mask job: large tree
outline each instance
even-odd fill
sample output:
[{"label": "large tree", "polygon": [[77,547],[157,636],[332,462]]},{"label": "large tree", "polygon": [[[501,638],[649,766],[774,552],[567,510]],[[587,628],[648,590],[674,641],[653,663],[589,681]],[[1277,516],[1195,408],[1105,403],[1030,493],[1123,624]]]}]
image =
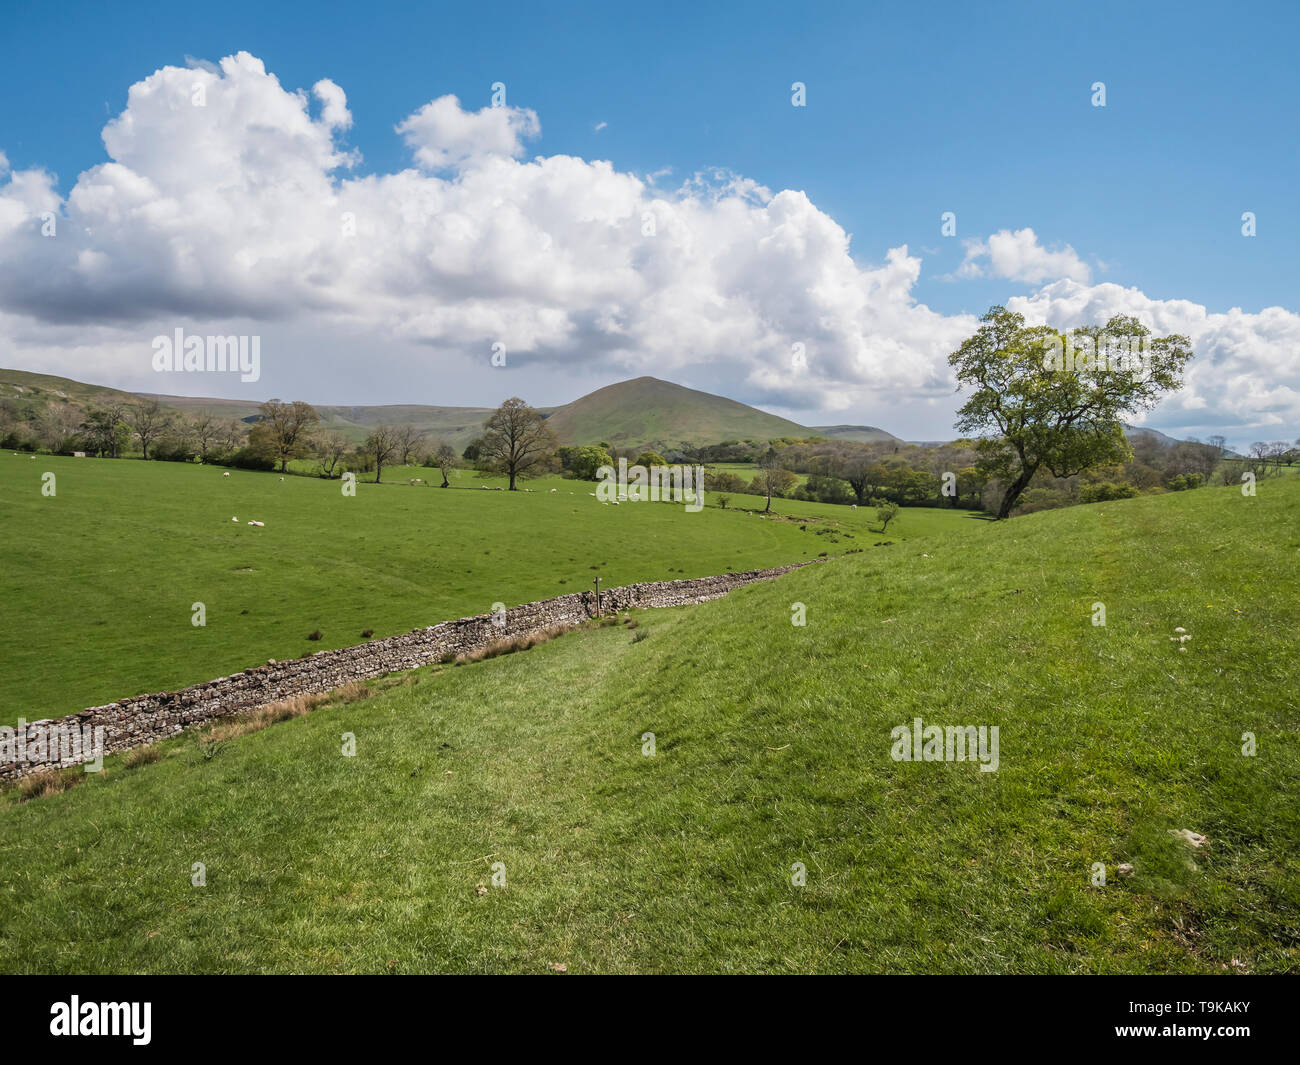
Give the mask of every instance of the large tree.
[{"label": "large tree", "polygon": [[438,443],[434,456],[442,477],[442,483],[440,487],[445,488],[450,486],[448,474],[455,467],[457,459],[455,449],[445,440]]},{"label": "large tree", "polygon": [[379,425],[367,437],[363,446],[363,451],[374,460],[376,468],[376,484],[381,482],[383,464],[390,463],[399,448],[399,431],[391,425]]},{"label": "large tree", "polygon": [[754,479],[753,486],[754,493],[766,496],[765,513],[770,512],[772,495],[783,495],[797,479],[793,475],[783,468],[779,452],[770,445],[766,453],[758,461],[759,472]]},{"label": "large tree", "polygon": [[394,431],[397,448],[397,454],[401,465],[412,465],[412,458],[420,452],[427,432],[409,424],[403,424],[395,427]]},{"label": "large tree", "polygon": [[[980,329],[948,357],[960,385],[974,390],[959,412],[957,427],[964,432],[988,433],[977,444],[980,471],[997,478],[1004,490],[997,517],[1006,519],[1040,467],[1059,477],[1068,477],[1095,466],[1127,460],[1131,454],[1120,417],[1124,414],[1152,408],[1164,392],[1181,387],[1183,368],[1192,355],[1190,341],[1180,334],[1156,338],[1135,317],[1115,316],[1103,327],[1081,327],[1066,337],[1047,326],[1026,327],[1023,316],[995,305],[982,317]],[[1076,365],[1057,368],[1069,343],[1082,350],[1102,351],[1107,338],[1124,338],[1144,348],[1142,358],[1080,360]]]},{"label": "large tree", "polygon": [[143,459],[148,460],[150,444],[165,432],[172,422],[172,412],[155,399],[147,399],[140,403],[127,407],[125,411],[125,420],[141,443]]},{"label": "large tree", "polygon": [[335,467],[351,447],[351,441],[342,433],[335,431],[321,435],[315,442],[315,453],[321,465],[322,471],[327,478],[332,477]]},{"label": "large tree", "polygon": [[115,404],[103,409],[92,409],[87,413],[86,420],[80,425],[80,430],[87,440],[88,449],[95,451],[97,455],[118,458],[123,450],[129,442],[131,431],[123,419],[124,407],[120,404]]},{"label": "large tree", "polygon": [[512,397],[500,406],[484,423],[484,434],[481,440],[480,460],[486,460],[490,466],[509,477],[509,490],[517,491],[516,479],[544,471],[557,446],[556,437],[541,414],[518,397]]},{"label": "large tree", "polygon": [[198,447],[200,462],[206,462],[209,452],[216,444],[222,432],[222,427],[218,417],[208,413],[201,413],[192,420],[190,424],[194,439]]},{"label": "large tree", "polygon": [[280,472],[285,472],[290,459],[305,457],[309,452],[311,430],[319,423],[319,417],[314,407],[303,401],[285,403],[277,399],[272,399],[260,405],[261,419],[258,424],[262,431],[258,435],[264,439],[280,464]]}]

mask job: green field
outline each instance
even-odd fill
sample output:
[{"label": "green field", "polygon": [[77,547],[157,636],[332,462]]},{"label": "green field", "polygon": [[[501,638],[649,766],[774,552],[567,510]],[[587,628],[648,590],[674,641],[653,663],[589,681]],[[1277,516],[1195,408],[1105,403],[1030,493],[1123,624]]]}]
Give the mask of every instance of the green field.
[{"label": "green field", "polygon": [[[0,556],[0,639],[6,649],[0,684],[1,720],[38,719],[136,694],[196,683],[265,662],[358,643],[367,628],[378,638],[449,619],[586,589],[598,574],[604,587],[773,566],[872,545],[879,538],[866,511],[778,500],[776,511],[815,519],[806,533],[799,524],[710,507],[696,514],[665,504],[603,506],[588,494],[595,485],[553,477],[528,483],[531,493],[480,490],[505,481],[458,470],[454,491],[406,483],[416,477],[441,483],[436,471],[420,468],[385,470],[383,485],[359,484],[355,498],[343,498],[339,482],[292,476],[167,463],[2,454],[0,458],[0,521],[5,531]],[[909,511],[888,533],[895,540],[973,522],[960,513]],[[55,473],[55,497],[41,496],[44,472]],[[195,602],[205,604],[206,626],[190,623]]]},{"label": "green field", "polygon": [[[1224,487],[1045,512],[1002,523],[964,521],[919,541],[869,549],[698,606],[640,613],[637,627],[587,628],[517,655],[408,673],[368,700],[330,705],[215,748],[192,734],[164,742],[162,761],[129,769],[120,757],[67,792],[0,808],[0,967],[12,972],[438,971],[799,972],[1294,972],[1300,969],[1300,705],[1299,627],[1300,481],[1278,478],[1251,499]],[[323,530],[393,547],[404,507],[460,507],[497,558],[527,546],[536,524],[511,520],[527,507],[572,509],[581,499],[384,489],[350,502],[391,507],[386,526],[341,517],[304,482],[293,520]],[[589,541],[615,520],[624,560],[655,550],[654,564],[704,573],[754,529],[752,552],[779,554],[809,535],[744,514],[710,513],[718,540],[700,560],[646,535],[632,551],[633,507],[579,513],[570,553],[578,580]],[[916,717],[937,725],[998,725],[1001,734],[998,772],[966,762],[894,762],[889,730]],[[135,505],[195,515],[190,542],[224,546],[199,517],[221,520],[229,487],[269,508],[279,482],[253,478]],[[114,484],[188,485],[195,471],[115,467]],[[336,609],[375,598],[400,567],[337,597]],[[450,517],[435,508],[422,544],[430,554]],[[90,489],[91,468],[69,475],[68,503]],[[151,578],[147,566],[122,560],[123,586]],[[1185,828],[1209,837],[1195,854],[1170,833]],[[356,758],[339,753],[342,733],[356,734]],[[206,887],[191,887],[192,863],[206,864]],[[1089,883],[1097,862],[1109,870],[1105,888]],[[807,625],[791,625],[793,603],[805,604]],[[806,886],[791,884],[793,863],[807,867]],[[229,564],[252,542],[241,527]],[[1256,736],[1256,756],[1242,755],[1243,733]],[[654,757],[641,753],[644,733],[656,734]],[[1096,602],[1106,604],[1107,625],[1092,624]],[[505,886],[493,886],[493,862],[504,863]],[[192,594],[176,591],[182,617]]]}]

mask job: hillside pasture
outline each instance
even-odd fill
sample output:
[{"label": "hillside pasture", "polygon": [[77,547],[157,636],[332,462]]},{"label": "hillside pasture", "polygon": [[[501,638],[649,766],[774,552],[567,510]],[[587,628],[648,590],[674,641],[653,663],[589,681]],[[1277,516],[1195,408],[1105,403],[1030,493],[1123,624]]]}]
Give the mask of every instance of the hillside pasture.
[{"label": "hillside pasture", "polygon": [[[130,695],[195,683],[265,662],[362,642],[366,629],[378,638],[444,620],[590,588],[596,575],[607,586],[776,566],[875,543],[867,519],[845,509],[808,504],[778,508],[784,518],[803,516],[811,525],[709,507],[693,514],[671,504],[602,505],[589,495],[595,485],[555,477],[528,482],[529,493],[499,491],[505,480],[458,470],[454,490],[406,483],[413,477],[440,484],[435,470],[394,467],[381,485],[359,483],[355,498],[343,497],[340,481],[181,464],[37,456],[0,452],[0,598],[0,637],[6,649],[0,689],[4,721],[55,716]],[[55,474],[55,496],[41,495],[44,472]],[[205,625],[192,625],[196,602],[204,605]],[[899,535],[919,535],[926,526],[919,522]]]},{"label": "hillside pasture", "polygon": [[[0,807],[0,967],[11,972],[549,972],[611,972],[1286,973],[1300,968],[1300,729],[1298,481],[1278,478],[1251,499],[1220,488],[1053,511],[834,560],[699,606],[643,612],[625,624],[580,630],[526,652],[461,666],[432,666],[220,745],[193,734],[164,742],[154,765],[115,758],[67,792]],[[928,724],[1000,727],[999,767],[987,773],[972,761],[895,761],[891,731],[918,718]],[[535,499],[498,502],[485,493],[479,520]],[[204,862],[206,886],[191,886],[193,863]],[[341,754],[343,733],[356,735],[356,757]],[[792,625],[792,603],[806,606],[806,626]]]}]

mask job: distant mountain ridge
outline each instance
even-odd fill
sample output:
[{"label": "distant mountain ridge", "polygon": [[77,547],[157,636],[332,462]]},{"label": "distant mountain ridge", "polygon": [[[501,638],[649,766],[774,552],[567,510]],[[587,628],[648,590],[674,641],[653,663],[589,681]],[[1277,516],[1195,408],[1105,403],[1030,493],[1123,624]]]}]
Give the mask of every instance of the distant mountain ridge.
[{"label": "distant mountain ridge", "polygon": [[865,443],[894,442],[900,444],[905,442],[887,431],[874,426],[854,425],[812,426],[812,431],[818,435],[829,438]]},{"label": "distant mountain ridge", "polygon": [[[819,437],[863,443],[934,446],[942,442],[907,442],[876,426],[849,424],[807,427],[734,400],[651,377],[645,376],[603,387],[559,407],[538,407],[563,445],[606,443],[620,448],[674,450],[735,440],[766,440],[784,437]],[[39,416],[52,403],[87,405],[131,402],[149,397],[191,415],[204,413],[251,422],[258,415],[259,401],[136,393],[35,372],[0,368],[0,400],[12,400]],[[410,424],[425,431],[430,440],[445,439],[459,450],[482,432],[483,423],[495,408],[408,404],[386,405],[315,405],[324,430],[338,430],[359,443],[373,427],[383,423]],[[1151,436],[1167,447],[1181,442],[1155,429],[1124,424],[1128,437]]]},{"label": "distant mountain ridge", "polygon": [[[817,431],[734,400],[646,376],[606,386],[559,407],[538,407],[562,444],[574,445],[604,443],[623,448],[674,450],[735,440],[762,440],[820,435]],[[206,414],[252,422],[257,417],[260,401],[128,392],[27,371],[0,369],[0,399],[17,399],[38,413],[54,400],[85,405],[152,399],[191,415]],[[325,430],[338,430],[359,443],[374,426],[384,423],[409,424],[425,431],[430,439],[445,439],[459,450],[477,436],[494,408],[421,405],[342,405],[314,404]]]}]

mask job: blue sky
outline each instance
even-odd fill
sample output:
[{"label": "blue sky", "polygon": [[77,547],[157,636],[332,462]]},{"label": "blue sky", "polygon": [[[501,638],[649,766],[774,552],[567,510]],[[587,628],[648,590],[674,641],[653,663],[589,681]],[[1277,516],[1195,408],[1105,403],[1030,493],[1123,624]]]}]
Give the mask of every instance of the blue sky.
[{"label": "blue sky", "polygon": [[[350,176],[391,174],[411,166],[411,150],[393,128],[431,99],[453,93],[468,112],[488,105],[492,82],[505,82],[510,106],[535,111],[542,128],[525,155],[574,155],[672,188],[698,171],[720,167],[773,190],[798,190],[851,235],[854,260],[874,266],[902,244],[923,262],[909,297],[944,315],[979,314],[991,304],[1032,293],[1051,278],[952,277],[968,252],[963,242],[1030,227],[1045,249],[1072,248],[1092,284],[1116,283],[1156,301],[1187,300],[1215,313],[1297,307],[1299,66],[1292,55],[1300,23],[1296,4],[774,4],[653,6],[494,4],[346,5],[238,3],[211,5],[20,4],[9,8],[0,74],[0,147],[13,171],[39,167],[58,173],[57,192],[65,198],[82,172],[107,160],[100,131],[127,106],[127,88],[162,67],[250,52],[288,89],[307,89],[325,77],[345,90],[352,121],[337,141],[362,155]],[[776,407],[772,395],[752,382],[721,391]],[[860,420],[843,412],[803,410],[800,419]],[[789,104],[793,81],[807,83],[807,108]],[[957,237],[939,235],[943,211],[957,213]],[[606,366],[590,374],[592,388],[624,375]],[[1241,236],[1243,211],[1256,213],[1257,236]],[[1095,81],[1106,83],[1106,107],[1089,103]]]}]

